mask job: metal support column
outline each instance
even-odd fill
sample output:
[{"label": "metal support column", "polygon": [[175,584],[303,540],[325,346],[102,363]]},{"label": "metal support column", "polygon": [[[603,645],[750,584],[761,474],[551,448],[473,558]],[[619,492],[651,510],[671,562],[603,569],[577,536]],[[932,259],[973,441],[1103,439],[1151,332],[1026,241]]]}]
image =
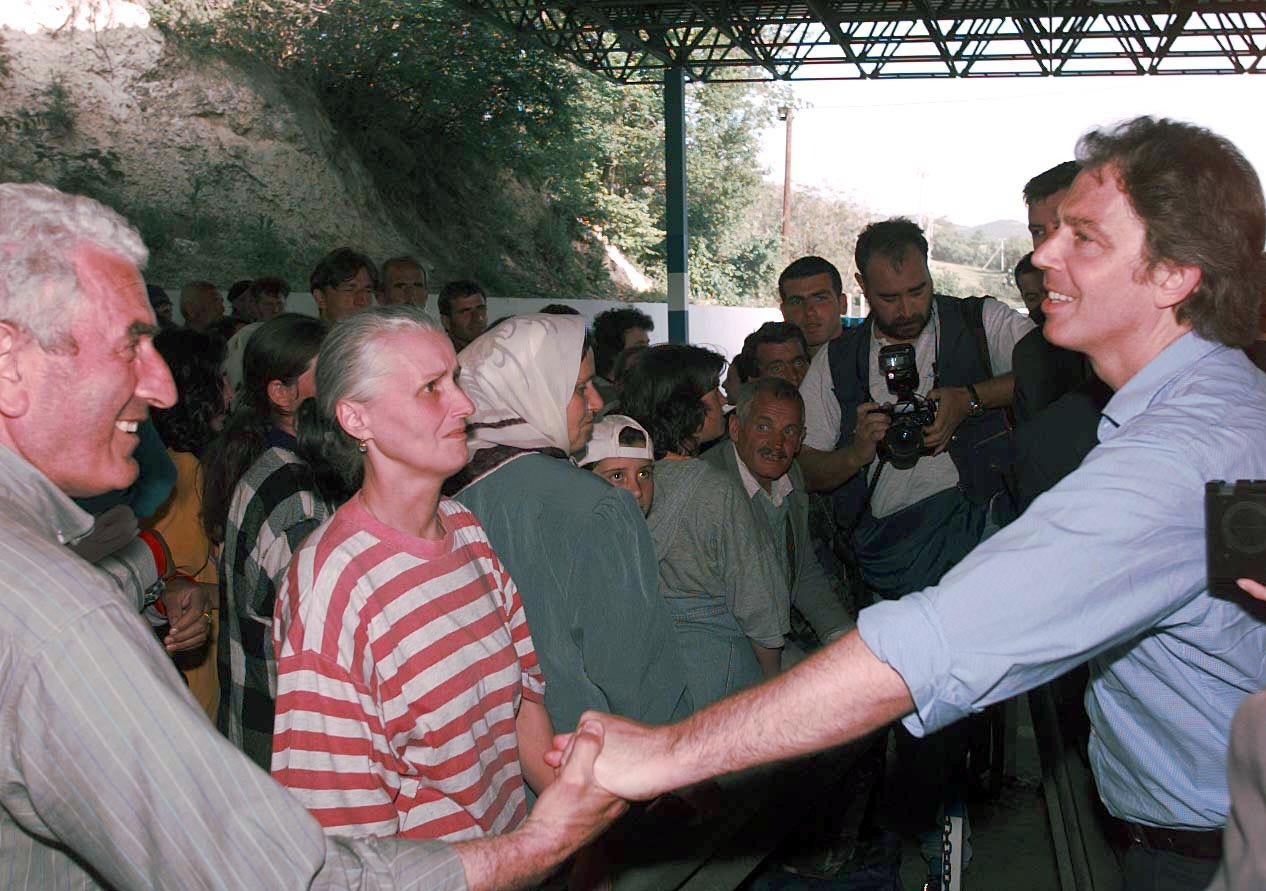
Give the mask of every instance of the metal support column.
[{"label": "metal support column", "polygon": [[685,344],[689,340],[688,326],[689,287],[685,145],[685,71],[680,65],[665,69],[664,80],[665,156],[666,164],[666,215],[668,290],[668,326],[669,342]]}]

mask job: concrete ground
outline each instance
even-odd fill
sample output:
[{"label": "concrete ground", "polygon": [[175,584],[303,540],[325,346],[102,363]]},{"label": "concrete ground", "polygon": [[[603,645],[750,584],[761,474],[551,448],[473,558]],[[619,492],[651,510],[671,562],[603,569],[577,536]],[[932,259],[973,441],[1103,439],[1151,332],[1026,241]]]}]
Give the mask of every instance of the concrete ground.
[{"label": "concrete ground", "polygon": [[[962,891],[1060,891],[1054,851],[1040,782],[1041,776],[1037,746],[1025,696],[1018,699],[1014,758],[1014,776],[1007,778],[995,797],[970,802],[972,861],[963,874]],[[769,866],[743,887],[747,891],[849,891],[858,887],[844,876],[834,880],[803,879]],[[927,876],[927,869],[914,838],[902,839],[900,879],[902,891],[920,891]],[[900,825],[900,803],[888,800],[882,824],[895,829]],[[894,758],[890,744],[888,788],[892,788]]]},{"label": "concrete ground", "polygon": [[[963,874],[962,891],[1060,891],[1054,852],[1041,785],[1041,773],[1038,752],[1026,696],[1018,697],[1017,729],[1015,741],[1014,778],[1007,778],[995,799],[970,802],[972,861]],[[927,875],[916,841],[906,839],[903,843],[901,873],[903,888],[918,891]]]}]

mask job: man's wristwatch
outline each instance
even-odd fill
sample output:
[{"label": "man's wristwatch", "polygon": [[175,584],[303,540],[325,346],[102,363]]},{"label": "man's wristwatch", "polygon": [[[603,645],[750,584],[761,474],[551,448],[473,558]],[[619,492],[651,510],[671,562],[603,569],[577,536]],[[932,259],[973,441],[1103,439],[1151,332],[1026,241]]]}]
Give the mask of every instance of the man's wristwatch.
[{"label": "man's wristwatch", "polygon": [[973,384],[969,384],[965,386],[969,395],[968,416],[974,418],[979,417],[983,414],[985,409]]}]

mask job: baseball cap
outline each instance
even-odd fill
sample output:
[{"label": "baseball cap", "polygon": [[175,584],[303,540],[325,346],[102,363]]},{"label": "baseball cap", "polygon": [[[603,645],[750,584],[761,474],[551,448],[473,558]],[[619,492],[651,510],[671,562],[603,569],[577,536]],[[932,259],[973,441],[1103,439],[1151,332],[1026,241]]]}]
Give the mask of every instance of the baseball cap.
[{"label": "baseball cap", "polygon": [[643,427],[630,417],[622,415],[608,415],[595,424],[592,437],[585,451],[578,460],[581,465],[591,464],[610,458],[629,458],[647,460],[654,460],[653,444],[649,435]]}]

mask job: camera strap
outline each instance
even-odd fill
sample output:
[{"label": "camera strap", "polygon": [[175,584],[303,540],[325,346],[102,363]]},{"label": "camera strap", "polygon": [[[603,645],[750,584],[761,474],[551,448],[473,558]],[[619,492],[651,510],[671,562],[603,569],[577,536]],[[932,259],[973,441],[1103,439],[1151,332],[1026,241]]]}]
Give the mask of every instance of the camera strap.
[{"label": "camera strap", "polygon": [[845,533],[846,540],[851,541],[855,531],[865,513],[869,511],[871,502],[881,474],[887,463],[885,458],[877,457],[878,464],[869,483],[865,500],[857,514],[853,519]]}]

